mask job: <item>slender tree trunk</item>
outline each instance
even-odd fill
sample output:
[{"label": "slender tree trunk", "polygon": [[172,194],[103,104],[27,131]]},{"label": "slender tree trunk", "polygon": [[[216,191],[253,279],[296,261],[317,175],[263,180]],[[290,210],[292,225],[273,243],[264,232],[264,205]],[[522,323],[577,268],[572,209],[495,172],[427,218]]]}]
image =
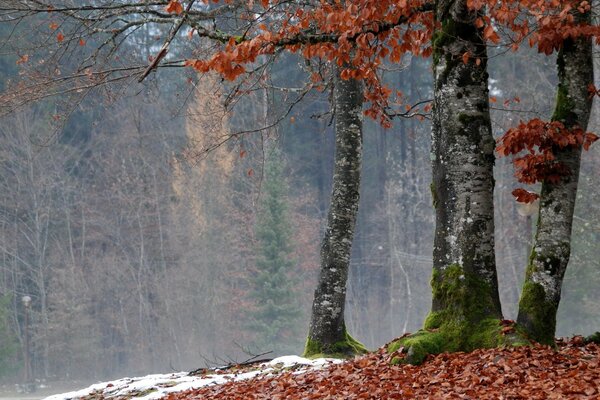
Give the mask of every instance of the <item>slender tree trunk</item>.
[{"label": "slender tree trunk", "polygon": [[332,193],[325,235],[322,242],[320,275],[313,302],[311,319],[305,355],[310,356],[318,354],[336,354],[349,355],[364,351],[364,347],[349,336],[346,330],[344,315],[346,288],[354,230],[358,211],[362,148],[362,121],[363,87],[361,80],[342,80],[337,70],[335,80],[334,100],[336,116],[335,126],[336,148]]},{"label": "slender tree trunk", "polygon": [[[569,168],[570,174],[557,183],[543,182],[541,191],[540,208],[536,233],[519,305],[518,323],[524,327],[530,337],[542,343],[550,344],[554,343],[557,310],[560,302],[562,282],[570,256],[572,223],[577,190],[581,156],[581,147],[555,150],[556,160]],[[580,38],[576,40],[566,39],[558,55],[557,64],[559,80],[558,91],[553,120],[562,122],[566,128],[579,127],[586,130],[592,105],[587,86],[593,81],[592,38]],[[584,23],[589,24],[592,16],[588,13],[577,17]]]}]

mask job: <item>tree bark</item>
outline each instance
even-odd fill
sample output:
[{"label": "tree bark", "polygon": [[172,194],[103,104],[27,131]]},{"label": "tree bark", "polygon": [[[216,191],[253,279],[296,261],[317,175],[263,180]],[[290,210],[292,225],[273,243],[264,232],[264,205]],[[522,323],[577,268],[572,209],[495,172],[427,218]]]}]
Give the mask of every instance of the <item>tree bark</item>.
[{"label": "tree bark", "polygon": [[516,335],[502,336],[500,322],[502,315],[498,289],[494,247],[493,173],[495,140],[492,135],[489,108],[487,53],[482,30],[475,27],[475,21],[481,14],[467,9],[466,0],[437,0],[435,14],[439,27],[433,35],[434,97],[431,156],[433,172],[432,193],[436,216],[433,258],[433,276],[431,281],[433,296],[431,312],[425,321],[424,330],[397,342],[389,347],[390,352],[403,346],[408,355],[406,361],[413,363],[421,363],[428,354],[450,351],[467,351],[481,347],[493,347],[506,343],[517,343]]},{"label": "tree bark", "polygon": [[362,124],[363,86],[362,82],[354,79],[344,80],[340,78],[340,67],[335,75],[334,92],[336,149],[332,192],[326,229],[321,248],[321,265],[318,285],[315,291],[308,337],[305,352],[306,357],[318,354],[341,355],[350,355],[363,352],[365,348],[349,336],[346,330],[344,315],[346,288],[354,231],[358,210],[362,152]]},{"label": "tree bark", "polygon": [[[531,338],[542,343],[553,344],[556,326],[556,315],[560,300],[562,283],[570,256],[572,223],[577,191],[582,147],[576,148],[556,149],[554,153],[557,161],[568,167],[569,175],[562,178],[559,183],[543,182],[541,191],[540,206],[537,228],[519,304],[518,323],[524,328]],[[592,38],[588,38],[566,39],[557,57],[557,65],[559,81],[555,108],[552,120],[562,122],[566,128],[579,127],[586,130],[591,111],[592,101],[588,92],[588,85],[593,82]],[[581,23],[587,24],[591,23],[591,13],[577,15]]]},{"label": "tree bark", "polygon": [[[501,312],[496,273],[494,246],[493,170],[495,142],[492,135],[490,120],[486,45],[483,41],[481,31],[473,25],[478,14],[467,10],[466,1],[437,1],[436,14],[442,28],[434,35],[434,111],[432,134],[432,157],[433,179],[432,192],[436,206],[436,225],[433,258],[433,294],[432,313],[446,313],[449,318],[463,318],[467,321],[475,323],[489,317],[500,318]],[[450,290],[444,290],[450,279],[456,285]],[[465,63],[462,58],[465,53],[469,53],[469,60]]]}]

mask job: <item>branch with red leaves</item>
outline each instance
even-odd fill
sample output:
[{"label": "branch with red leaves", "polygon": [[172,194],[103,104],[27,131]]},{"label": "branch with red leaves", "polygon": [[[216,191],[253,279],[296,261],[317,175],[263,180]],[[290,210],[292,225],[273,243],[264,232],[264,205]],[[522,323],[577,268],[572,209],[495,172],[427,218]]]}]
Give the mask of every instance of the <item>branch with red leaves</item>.
[{"label": "branch with red leaves", "polygon": [[[527,122],[521,122],[518,126],[507,131],[498,141],[496,150],[501,156],[518,155],[526,150],[527,154],[514,158],[515,175],[520,183],[529,184],[545,181],[552,183],[558,183],[564,177],[570,174],[569,168],[556,160],[555,153],[559,149],[583,147],[586,151],[600,137],[590,132],[584,132],[579,126],[569,130],[559,121],[546,122],[539,119],[534,119]],[[513,194],[519,202],[529,203],[534,201],[540,196],[522,189],[516,189]]]}]

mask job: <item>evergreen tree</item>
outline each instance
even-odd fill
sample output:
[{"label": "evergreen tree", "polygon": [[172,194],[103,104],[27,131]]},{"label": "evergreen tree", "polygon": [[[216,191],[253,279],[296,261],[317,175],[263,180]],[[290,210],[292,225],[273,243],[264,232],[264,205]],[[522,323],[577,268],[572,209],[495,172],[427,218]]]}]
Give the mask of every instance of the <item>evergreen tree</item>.
[{"label": "evergreen tree", "polygon": [[300,310],[295,299],[293,270],[295,262],[292,257],[291,227],[288,218],[286,197],[289,190],[283,173],[284,165],[280,150],[272,149],[265,160],[264,178],[259,212],[255,230],[257,248],[256,271],[250,280],[251,286],[250,296],[255,305],[250,315],[250,327],[256,335],[252,344],[255,349],[262,351],[271,351],[275,354],[300,351],[299,321]]}]

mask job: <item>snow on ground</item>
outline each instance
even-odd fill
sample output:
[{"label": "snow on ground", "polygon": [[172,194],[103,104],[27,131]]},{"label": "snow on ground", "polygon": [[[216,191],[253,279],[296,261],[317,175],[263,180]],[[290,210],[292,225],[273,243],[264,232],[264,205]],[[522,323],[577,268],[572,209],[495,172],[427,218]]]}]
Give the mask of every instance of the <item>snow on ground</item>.
[{"label": "snow on ground", "polygon": [[157,374],[133,378],[124,378],[112,381],[94,384],[84,389],[76,391],[50,396],[43,400],[59,400],[82,399],[92,400],[97,397],[105,399],[123,397],[127,396],[139,400],[149,400],[158,399],[169,393],[178,392],[210,385],[223,384],[227,382],[249,379],[259,376],[273,375],[283,370],[293,369],[296,373],[301,373],[311,369],[317,369],[330,364],[341,362],[341,360],[322,358],[311,360],[296,356],[284,356],[250,368],[244,368],[240,371],[228,373],[224,370],[214,369],[209,371],[205,374],[191,376],[186,372],[166,374]]}]

